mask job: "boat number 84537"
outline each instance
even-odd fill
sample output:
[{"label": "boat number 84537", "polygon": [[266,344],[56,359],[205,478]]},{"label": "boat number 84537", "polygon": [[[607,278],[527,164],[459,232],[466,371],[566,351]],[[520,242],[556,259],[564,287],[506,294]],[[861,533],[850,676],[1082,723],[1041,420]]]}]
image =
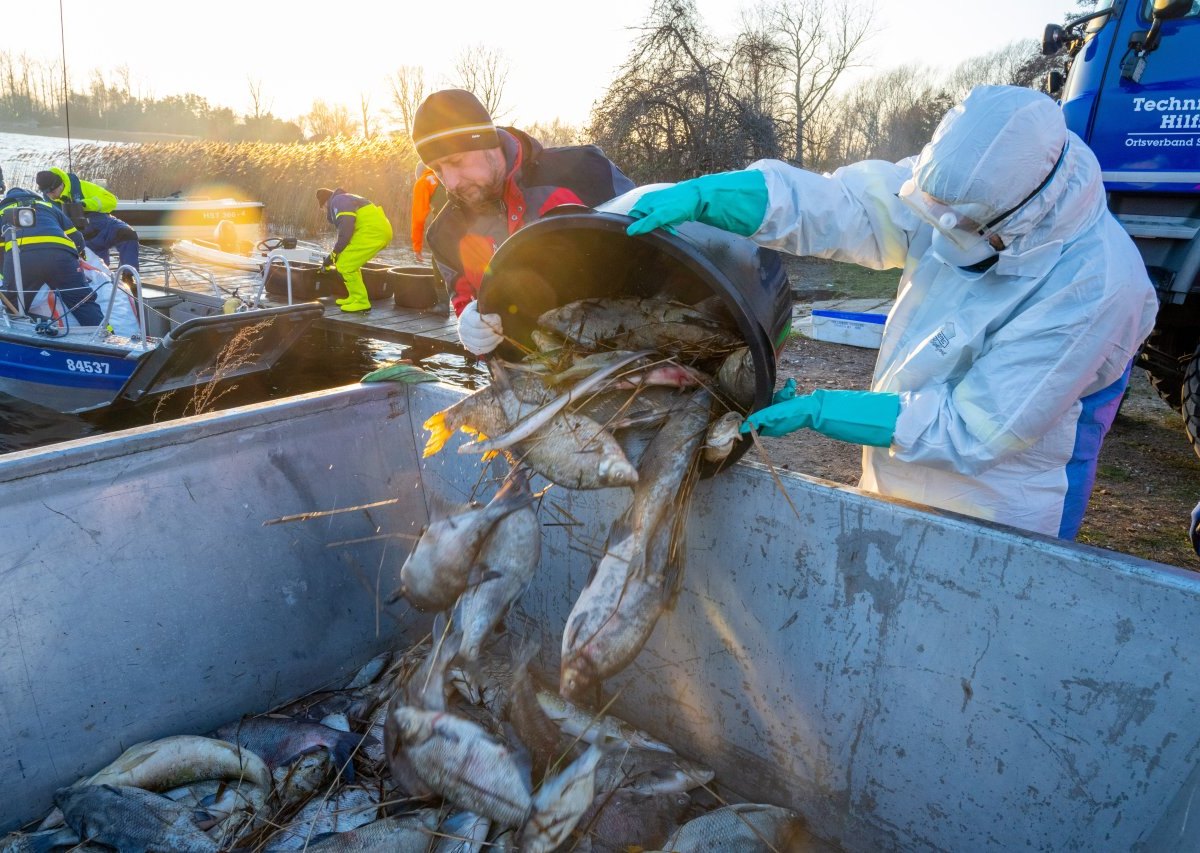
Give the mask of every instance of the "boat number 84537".
[{"label": "boat number 84537", "polygon": [[67,358],[66,364],[69,371],[76,372],[82,372],[96,374],[109,374],[110,365],[104,362]]}]

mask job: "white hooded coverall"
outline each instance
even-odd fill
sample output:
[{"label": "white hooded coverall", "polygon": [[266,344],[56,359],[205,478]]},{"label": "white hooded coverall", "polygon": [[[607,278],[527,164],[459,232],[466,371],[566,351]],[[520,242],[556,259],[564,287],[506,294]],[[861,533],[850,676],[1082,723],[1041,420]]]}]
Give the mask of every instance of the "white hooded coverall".
[{"label": "white hooded coverall", "polygon": [[[751,165],[765,174],[769,197],[765,221],[751,239],[770,248],[884,269],[902,267],[897,300],[887,319],[871,389],[900,395],[901,409],[890,448],[864,448],[861,488],[1050,535],[1073,539],[1078,531],[1094,479],[1098,452],[1127,385],[1131,360],[1154,324],[1158,301],[1133,242],[1107,209],[1098,161],[1082,141],[1067,130],[1057,106],[1045,95],[1016,87],[979,87],[946,116],[921,155],[896,164],[866,160],[823,176],[770,160]],[[985,203],[994,217],[1021,203],[1056,168],[1048,184],[997,228],[1006,248],[981,277],[949,265],[930,252],[933,228],[896,198],[902,184],[914,175],[920,189],[943,202]]]}]

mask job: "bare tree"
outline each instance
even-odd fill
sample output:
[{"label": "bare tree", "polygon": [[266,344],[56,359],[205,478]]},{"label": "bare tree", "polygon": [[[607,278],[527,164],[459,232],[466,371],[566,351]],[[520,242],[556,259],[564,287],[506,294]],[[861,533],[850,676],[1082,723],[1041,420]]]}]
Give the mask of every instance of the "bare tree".
[{"label": "bare tree", "polygon": [[780,68],[786,82],[783,93],[784,110],[781,117],[790,124],[792,159],[797,166],[804,166],[808,125],[821,110],[842,73],[853,65],[870,33],[870,19],[874,7],[854,7],[850,4],[831,5],[819,0],[776,0],[770,12],[780,46]]},{"label": "bare tree", "polygon": [[973,87],[980,85],[1014,85],[1029,86],[1037,84],[1035,67],[1039,64],[1032,61],[1040,56],[1040,46],[1033,38],[1013,42],[992,52],[965,60],[950,72],[946,84],[946,92],[953,101],[957,102],[966,96]]},{"label": "bare tree", "polygon": [[370,95],[360,92],[361,135],[368,139],[372,138],[375,134],[372,128],[372,121],[369,107],[370,101]]},{"label": "bare tree", "polygon": [[398,120],[404,135],[411,135],[414,117],[417,109],[425,98],[426,92],[423,67],[405,65],[398,68],[388,79],[394,110],[388,113]]},{"label": "bare tree", "polygon": [[566,123],[556,117],[552,122],[535,122],[531,124],[522,125],[522,129],[546,147],[557,147],[584,144],[584,133],[580,128]]},{"label": "bare tree", "polygon": [[315,100],[309,113],[301,119],[302,124],[308,131],[311,138],[315,140],[340,136],[349,137],[353,135],[355,128],[355,123],[351,120],[348,109],[343,105],[330,105],[322,100]]},{"label": "bare tree", "polygon": [[248,77],[247,80],[251,101],[253,111],[249,118],[257,120],[270,113],[272,103],[265,103],[263,92],[263,84],[261,78],[254,78]]},{"label": "bare tree", "polygon": [[474,93],[495,121],[509,111],[503,107],[503,96],[510,68],[509,62],[501,50],[480,44],[465,47],[458,55],[455,61],[455,85]]}]

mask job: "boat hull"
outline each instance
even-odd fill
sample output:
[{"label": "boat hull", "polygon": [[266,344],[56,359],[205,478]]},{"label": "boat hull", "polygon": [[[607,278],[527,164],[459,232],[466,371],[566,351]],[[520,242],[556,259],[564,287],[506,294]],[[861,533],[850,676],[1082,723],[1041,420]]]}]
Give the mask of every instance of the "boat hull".
[{"label": "boat hull", "polygon": [[66,349],[63,343],[50,340],[21,340],[0,330],[0,392],[58,411],[67,412],[89,408],[112,401],[132,374],[137,364],[136,358],[108,350],[83,346]]},{"label": "boat hull", "polygon": [[224,220],[232,222],[236,229],[239,240],[256,244],[265,236],[264,205],[260,202],[249,202],[230,199],[183,198],[132,200],[120,199],[113,214],[127,223],[136,231],[140,242],[158,243],[180,240],[211,240],[217,225]]},{"label": "boat hull", "polygon": [[[874,497],[853,489],[743,463],[697,485],[689,524],[684,589],[636,661],[605,688],[618,693],[613,710],[713,766],[723,784],[741,797],[796,807],[816,834],[847,850],[1198,849],[1200,835],[1186,808],[1200,785],[1195,711],[1200,705],[1200,580],[1183,570]],[[478,459],[447,451],[421,461],[422,420],[463,395],[442,385],[349,387],[0,458],[7,525],[0,616],[0,766],[20,769],[0,777],[0,829],[41,815],[56,787],[97,769],[136,741],[211,727],[343,680],[374,653],[418,639],[428,626],[409,609],[382,607],[433,493],[463,501],[479,479]],[[542,645],[542,666],[553,674],[564,619],[592,569],[589,548],[628,501],[628,491],[575,492],[553,488],[542,503],[543,566],[513,618]]]}]

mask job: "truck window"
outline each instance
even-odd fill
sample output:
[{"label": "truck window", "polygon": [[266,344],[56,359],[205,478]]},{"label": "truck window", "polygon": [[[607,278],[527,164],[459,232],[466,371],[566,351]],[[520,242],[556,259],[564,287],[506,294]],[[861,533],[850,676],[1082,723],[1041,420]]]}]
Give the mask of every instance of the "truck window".
[{"label": "truck window", "polygon": [[[1153,0],[1144,0],[1141,10],[1141,18],[1148,22],[1152,20],[1153,4]],[[1200,0],[1193,0],[1191,10],[1183,17],[1188,18],[1200,17]]]}]

